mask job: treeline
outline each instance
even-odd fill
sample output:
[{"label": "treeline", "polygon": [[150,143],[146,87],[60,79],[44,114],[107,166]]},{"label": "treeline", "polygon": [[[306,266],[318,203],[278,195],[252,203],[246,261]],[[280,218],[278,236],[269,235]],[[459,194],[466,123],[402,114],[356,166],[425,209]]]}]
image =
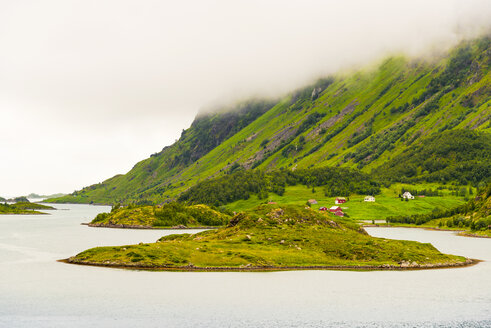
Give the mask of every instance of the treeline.
[{"label": "treeline", "polygon": [[395,157],[390,161],[376,169],[372,172],[378,177],[383,180],[409,183],[421,181],[434,182],[457,182],[462,185],[471,184],[476,187],[481,183],[486,183],[491,176],[491,135],[470,130],[451,130],[428,137],[419,144],[413,145],[403,153]]},{"label": "treeline", "polygon": [[407,192],[411,193],[414,196],[429,196],[427,197],[436,196],[443,196],[443,193],[440,191],[429,188],[430,189],[424,189],[420,190],[404,188],[405,187],[401,188],[400,195],[405,194],[403,193]]},{"label": "treeline", "polygon": [[348,196],[353,193],[360,194],[377,194],[381,191],[379,184],[369,178],[369,176],[359,171],[345,168],[323,167],[324,168],[300,169],[294,171],[283,169],[267,172],[256,170],[242,170],[220,177],[200,182],[180,195],[179,201],[194,203],[200,203],[218,206],[242,199],[247,199],[255,193],[261,199],[267,199],[269,191],[278,195],[283,195],[286,187],[301,184],[311,188],[324,187],[325,196]]},{"label": "treeline", "polygon": [[454,187],[450,186],[447,188],[441,186],[435,189],[430,189],[432,188],[418,190],[414,189],[405,188],[401,188],[400,195],[404,194],[406,191],[411,193],[412,195],[425,196],[431,197],[432,196],[444,196],[442,189],[446,189],[450,190],[450,193],[452,196],[463,197],[473,196],[473,189],[469,186],[468,188],[455,186]]},{"label": "treeline", "polygon": [[487,230],[491,224],[491,207],[489,207],[491,194],[491,182],[480,193],[480,195],[464,204],[450,209],[437,211],[426,214],[420,214],[408,216],[394,216],[386,218],[387,223],[398,223],[422,225],[432,220],[440,219],[438,224],[441,228],[442,226],[453,227],[467,227],[474,231],[477,230]]}]

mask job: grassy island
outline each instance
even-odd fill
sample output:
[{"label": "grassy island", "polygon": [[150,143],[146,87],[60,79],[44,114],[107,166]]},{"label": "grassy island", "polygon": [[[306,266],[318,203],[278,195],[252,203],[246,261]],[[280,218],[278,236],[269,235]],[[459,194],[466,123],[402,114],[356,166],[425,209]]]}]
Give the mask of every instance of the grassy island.
[{"label": "grassy island", "polygon": [[205,205],[187,205],[175,202],[166,204],[153,206],[143,206],[131,205],[124,207],[114,207],[110,213],[100,213],[89,225],[95,227],[128,228],[182,228],[212,227],[223,226],[229,222],[230,216],[215,210]]},{"label": "grassy island", "polygon": [[142,269],[231,271],[254,270],[327,269],[395,269],[428,268],[458,266],[474,263],[464,257],[443,254],[430,244],[411,241],[402,241],[371,237],[358,225],[349,220],[343,219],[302,206],[261,205],[252,210],[235,215],[226,227],[194,234],[171,235],[163,237],[154,243],[114,247],[99,247],[90,249],[66,260],[70,263]]},{"label": "grassy island", "polygon": [[25,202],[17,202],[19,203],[10,204],[4,203],[6,204],[0,204],[0,214],[47,214],[36,210],[55,210],[55,208],[50,206],[35,203]]}]

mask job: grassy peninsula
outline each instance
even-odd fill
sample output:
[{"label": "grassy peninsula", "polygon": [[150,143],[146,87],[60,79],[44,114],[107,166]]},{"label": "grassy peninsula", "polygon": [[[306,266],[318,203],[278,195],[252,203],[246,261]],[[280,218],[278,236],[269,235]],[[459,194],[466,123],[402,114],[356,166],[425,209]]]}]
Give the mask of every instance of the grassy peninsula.
[{"label": "grassy peninsula", "polygon": [[100,227],[123,228],[182,228],[211,227],[222,226],[228,223],[230,216],[215,210],[205,205],[187,205],[173,202],[167,204],[151,206],[143,206],[131,205],[124,207],[115,206],[110,213],[100,213],[88,226]]},{"label": "grassy peninsula", "polygon": [[5,203],[0,205],[0,214],[47,214],[36,210],[55,210],[55,208],[50,206],[35,203],[25,202],[17,202],[19,203],[9,204]]},{"label": "grassy peninsula", "polygon": [[430,244],[411,241],[391,240],[371,237],[358,225],[349,220],[343,219],[302,206],[261,205],[252,210],[235,215],[226,227],[216,230],[210,230],[195,234],[172,235],[163,237],[154,243],[113,247],[99,247],[90,249],[68,259],[69,263],[131,268],[173,270],[220,270],[224,271],[247,270],[329,269],[391,269],[428,268],[467,265],[473,262],[462,257],[442,254]]}]

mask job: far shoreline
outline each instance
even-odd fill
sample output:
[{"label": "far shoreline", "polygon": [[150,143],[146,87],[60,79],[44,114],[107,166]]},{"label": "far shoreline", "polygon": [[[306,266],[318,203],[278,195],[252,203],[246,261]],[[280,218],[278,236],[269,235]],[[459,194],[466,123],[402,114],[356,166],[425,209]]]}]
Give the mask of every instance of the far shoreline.
[{"label": "far shoreline", "polygon": [[368,227],[369,229],[370,227],[377,228],[404,228],[419,229],[437,231],[444,231],[455,232],[458,236],[474,238],[491,238],[491,236],[483,235],[476,234],[466,230],[457,230],[440,228],[436,227],[420,226],[395,225],[387,225],[367,224],[360,225],[364,228]]}]

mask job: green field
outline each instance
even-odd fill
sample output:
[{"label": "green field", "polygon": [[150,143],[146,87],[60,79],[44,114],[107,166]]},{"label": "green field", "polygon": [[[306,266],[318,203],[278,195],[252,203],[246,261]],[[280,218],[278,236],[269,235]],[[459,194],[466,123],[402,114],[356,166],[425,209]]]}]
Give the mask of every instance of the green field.
[{"label": "green field", "polygon": [[[444,196],[421,197],[417,197],[413,200],[407,201],[401,201],[398,197],[401,188],[414,189],[420,190],[427,189],[437,189],[440,185],[427,183],[414,185],[402,184],[394,184],[389,188],[381,188],[381,194],[375,196],[376,202],[372,203],[363,201],[366,195],[353,195],[349,197],[349,201],[339,206],[343,207],[343,212],[347,213],[350,219],[357,220],[382,220],[389,216],[429,213],[435,209],[448,209],[465,203],[464,198],[451,195],[449,190],[445,189],[441,190]],[[335,205],[335,197],[325,197],[322,188],[317,188],[315,193],[312,193],[312,189],[301,185],[286,187],[283,197],[270,192],[266,201],[271,201],[281,204],[305,205],[308,199],[315,199],[319,203],[311,206],[316,210],[323,206],[330,207]],[[247,200],[240,200],[229,204],[224,207],[237,212],[250,209],[265,201],[266,200],[259,200],[255,194]]]},{"label": "green field", "polygon": [[491,181],[487,186],[480,189],[476,193],[472,192],[473,196],[465,203],[449,209],[436,209],[429,213],[420,213],[412,214],[404,213],[398,216],[387,218],[387,222],[392,225],[414,226],[435,228],[439,229],[463,231],[467,235],[482,236],[491,237]]}]

